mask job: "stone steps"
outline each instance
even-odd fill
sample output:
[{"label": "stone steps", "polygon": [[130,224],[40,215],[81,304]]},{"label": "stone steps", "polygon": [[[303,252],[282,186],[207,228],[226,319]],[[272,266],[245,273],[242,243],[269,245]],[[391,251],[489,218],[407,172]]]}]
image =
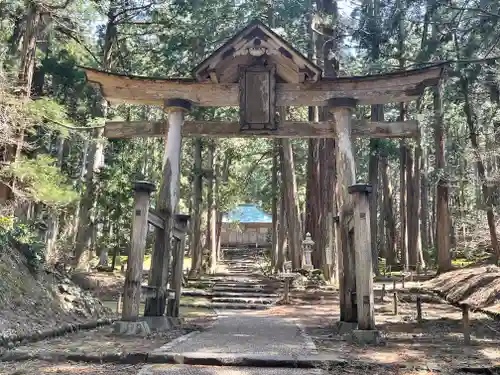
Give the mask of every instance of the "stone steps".
[{"label": "stone steps", "polygon": [[265,298],[241,297],[213,297],[211,301],[213,302],[211,303],[227,303],[234,304],[232,303],[242,304],[255,305],[253,304],[269,305],[273,304],[275,300],[276,299],[272,298],[273,299]]},{"label": "stone steps", "polygon": [[189,308],[197,308],[218,309],[241,310],[263,310],[268,308],[268,305],[260,304],[235,303],[216,302],[210,303],[181,303],[179,306]]},{"label": "stone steps", "polygon": [[275,293],[275,292],[280,289],[270,288],[263,289],[249,288],[227,288],[220,287],[216,288],[212,288],[212,294],[219,293],[236,293],[241,295],[242,294],[271,294]]},{"label": "stone steps", "polygon": [[214,297],[234,297],[255,298],[270,298],[268,299],[277,298],[279,294],[271,293],[249,292],[244,293],[238,292],[219,292],[215,291],[210,294]]},{"label": "stone steps", "polygon": [[[224,259],[219,263],[225,272],[221,272],[211,275],[203,276],[204,282],[211,283],[211,302],[204,301],[204,307],[219,309],[265,309],[274,303],[279,297],[278,290],[282,290],[282,282],[277,282],[265,283],[262,275],[258,266],[256,257],[261,256],[264,252],[260,249],[232,249],[230,250],[224,250]],[[206,294],[200,293],[201,296]]]},{"label": "stone steps", "polygon": [[213,293],[210,291],[199,289],[183,289],[182,291],[182,295],[185,296],[203,296],[208,297],[212,296]]},{"label": "stone steps", "polygon": [[257,304],[239,303],[235,303],[215,302],[210,303],[211,307],[212,308],[216,309],[247,310],[263,310],[268,308],[269,306],[262,304]]}]

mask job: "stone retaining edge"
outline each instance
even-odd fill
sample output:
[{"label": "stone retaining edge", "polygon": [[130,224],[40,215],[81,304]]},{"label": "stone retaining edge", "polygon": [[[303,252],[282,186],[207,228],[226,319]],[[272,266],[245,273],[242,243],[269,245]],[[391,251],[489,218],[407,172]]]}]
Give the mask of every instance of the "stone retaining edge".
[{"label": "stone retaining edge", "polygon": [[[123,364],[135,365],[142,364],[174,364],[235,367],[280,368],[322,369],[343,366],[349,366],[357,368],[380,367],[391,369],[396,368],[418,370],[429,370],[440,372],[439,368],[430,368],[426,366],[408,366],[403,363],[385,364],[366,361],[355,361],[343,359],[328,359],[277,357],[262,358],[240,355],[218,357],[211,353],[212,357],[192,356],[175,353],[143,353],[139,352],[123,354],[105,353],[98,355],[92,355],[81,353],[69,353],[60,351],[58,352],[43,352],[39,353],[21,352],[8,352],[0,357],[0,362],[16,362],[32,360],[41,360],[53,363],[65,361],[94,363]],[[500,372],[500,365],[486,367],[456,367],[451,370],[480,374],[492,374]]]},{"label": "stone retaining edge", "polygon": [[56,328],[44,330],[39,333],[32,333],[21,335],[14,335],[7,337],[0,337],[0,347],[9,348],[10,350],[13,346],[8,344],[11,343],[15,346],[24,345],[24,344],[37,342],[49,338],[53,338],[63,336],[68,333],[78,332],[84,330],[89,330],[112,324],[118,319],[115,318],[108,318],[104,319],[100,319],[82,323],[66,324]]},{"label": "stone retaining edge", "polygon": [[310,350],[312,354],[318,354],[318,351],[316,346],[314,342],[310,336],[308,335],[305,327],[302,323],[302,322],[299,321],[295,323],[300,332],[300,334],[303,339],[305,343],[306,349]]}]

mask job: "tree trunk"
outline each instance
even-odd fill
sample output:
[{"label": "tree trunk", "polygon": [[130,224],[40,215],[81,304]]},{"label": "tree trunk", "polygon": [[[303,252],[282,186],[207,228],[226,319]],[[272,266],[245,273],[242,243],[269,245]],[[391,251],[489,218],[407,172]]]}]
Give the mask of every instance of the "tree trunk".
[{"label": "tree trunk", "polygon": [[[23,44],[20,56],[21,60],[18,77],[21,90],[20,96],[23,101],[28,101],[31,95],[33,77],[35,69],[36,51],[38,32],[41,14],[40,6],[37,2],[26,0],[26,20],[25,31],[23,37]],[[24,145],[24,128],[17,128],[15,136],[15,146],[11,146],[6,148],[3,158],[6,164],[13,162],[19,158]],[[12,186],[10,187],[6,184],[0,184],[0,205],[5,204],[8,200],[12,198],[12,192],[15,186],[15,181],[11,181]]]},{"label": "tree trunk", "polygon": [[420,188],[421,190],[421,205],[420,220],[421,226],[420,230],[421,234],[421,247],[424,259],[427,263],[429,260],[428,256],[429,248],[429,239],[428,234],[430,217],[429,219],[429,209],[428,178],[428,174],[427,170],[428,166],[427,157],[427,150],[425,147],[423,154],[421,158],[421,184]]},{"label": "tree trunk", "polygon": [[[306,223],[305,232],[309,232],[315,241],[315,244],[313,248],[312,261],[315,268],[320,268],[321,256],[319,253],[319,244],[317,240],[321,232],[320,227],[321,204],[320,199],[321,194],[320,183],[320,159],[319,154],[320,144],[320,140],[316,139],[310,139],[308,142],[308,161],[307,165],[308,171],[306,191]],[[316,111],[317,108],[310,107],[310,113]],[[310,121],[314,120],[314,114],[310,115]]]},{"label": "tree trunk", "polygon": [[207,245],[210,256],[210,273],[215,273],[217,262],[216,228],[216,208],[214,196],[214,184],[215,172],[214,168],[215,162],[215,141],[210,139],[208,149],[208,169],[211,174],[208,178],[207,199]]},{"label": "tree trunk", "polygon": [[278,263],[279,259],[278,238],[278,165],[279,145],[277,140],[274,140],[272,144],[273,161],[272,170],[272,213],[272,236],[271,259],[271,268],[277,272],[279,271]]},{"label": "tree trunk", "polygon": [[283,156],[283,167],[284,175],[282,179],[284,184],[286,185],[286,191],[285,198],[289,247],[293,269],[300,269],[302,264],[301,259],[301,227],[299,218],[300,216],[297,195],[297,191],[292,146],[290,141],[286,138],[282,138],[281,141]]},{"label": "tree trunk", "polygon": [[100,169],[103,158],[104,146],[102,139],[104,132],[104,128],[98,128],[94,130],[94,141],[90,147],[88,158],[88,164],[85,176],[85,189],[80,204],[78,223],[78,229],[76,237],[75,256],[74,261],[77,269],[87,270],[90,259],[89,247],[94,228],[93,211],[95,204],[95,196],[96,182],[94,178],[96,172]]},{"label": "tree trunk", "polygon": [[[54,264],[57,262],[56,243],[59,232],[59,228],[60,216],[58,212],[52,212],[49,217],[47,227],[48,227],[48,231],[46,239],[46,257],[45,259],[47,264]],[[57,151],[57,166],[60,170],[62,167],[63,160],[64,154],[64,142],[65,138],[60,135],[57,139],[56,149]]]},{"label": "tree trunk", "polygon": [[400,145],[400,208],[400,253],[401,251],[400,259],[401,263],[406,270],[409,264],[409,259],[407,237],[407,204],[406,195],[407,191],[406,168],[407,170],[406,160],[407,154],[405,142],[401,140]]},{"label": "tree trunk", "polygon": [[406,207],[407,211],[406,228],[407,229],[406,234],[408,250],[408,261],[406,265],[407,269],[415,269],[417,262],[417,246],[416,248],[417,234],[415,231],[416,225],[415,221],[418,221],[418,216],[415,216],[416,201],[415,197],[416,193],[415,188],[414,164],[413,151],[413,147],[406,147],[406,182],[407,194]]},{"label": "tree trunk", "polygon": [[481,184],[481,189],[483,197],[483,203],[486,209],[487,220],[490,236],[492,250],[492,254],[491,258],[493,263],[498,264],[500,257],[500,248],[498,240],[498,236],[496,230],[496,225],[492,201],[492,194],[491,190],[488,186],[487,178],[482,156],[480,152],[477,136],[477,129],[474,121],[473,110],[471,106],[468,92],[469,88],[469,84],[466,77],[462,76],[460,79],[462,91],[465,99],[464,110],[466,117],[472,149],[475,157],[479,179]]},{"label": "tree trunk", "polygon": [[[85,179],[85,189],[80,204],[77,236],[76,234],[75,257],[74,261],[78,269],[84,269],[88,267],[88,248],[94,229],[93,214],[92,212],[97,199],[95,195],[95,175],[99,170],[103,161],[104,145],[102,139],[104,132],[104,128],[97,128],[94,133],[95,141],[90,149],[90,153],[88,157],[89,161]],[[112,66],[112,52],[117,33],[116,16],[118,8],[115,0],[111,0],[108,8],[106,29],[104,37],[103,49],[102,68],[105,71],[109,71]],[[106,118],[108,111],[108,103],[103,97],[95,104],[94,117],[99,117]]]},{"label": "tree trunk", "polygon": [[189,277],[198,277],[201,271],[203,260],[203,256],[201,244],[201,215],[202,193],[202,138],[197,138],[193,140],[194,154],[194,168],[193,172],[194,176],[193,181],[193,207],[191,233],[192,240],[190,241],[192,258],[191,269],[189,273]]},{"label": "tree trunk", "polygon": [[287,231],[286,224],[285,197],[285,190],[283,182],[281,185],[280,194],[279,216],[278,239],[278,260],[276,266],[276,272],[284,272],[284,263],[287,257],[286,250],[286,235]]},{"label": "tree trunk", "polygon": [[[370,149],[368,178],[373,190],[369,198],[370,206],[370,219],[371,241],[371,251],[372,257],[373,271],[377,276],[379,273],[378,260],[377,231],[378,227],[377,224],[378,220],[377,215],[378,191],[378,166],[379,162],[378,145],[378,140],[374,139],[370,139]],[[372,118],[374,121],[378,121],[378,110],[377,106],[372,106]]]},{"label": "tree trunk", "polygon": [[396,223],[393,210],[393,195],[389,169],[390,168],[387,156],[388,155],[382,154],[380,159],[381,165],[381,182],[383,189],[383,219],[385,223],[386,229],[386,264],[394,267],[397,263],[397,258],[396,243],[397,239],[396,232]]},{"label": "tree trunk", "polygon": [[221,234],[223,213],[219,210],[223,207],[221,193],[219,188],[220,184],[225,184],[229,179],[230,169],[232,158],[230,153],[226,153],[221,170],[221,176],[216,176],[215,194],[216,202],[216,206],[218,207],[217,214],[216,229],[216,233],[217,259],[221,259]]},{"label": "tree trunk", "polygon": [[[326,282],[333,283],[338,282],[338,258],[334,227],[333,216],[337,214],[335,197],[336,179],[336,161],[337,145],[334,138],[323,139],[321,151],[321,181],[322,203],[320,207],[322,211],[322,231],[320,235],[323,259],[323,272]],[[339,72],[339,66],[337,58],[339,54],[341,38],[338,9],[337,2],[332,0],[324,0],[317,3],[321,5],[321,12],[326,14],[331,22],[324,26],[331,29],[334,37],[322,38],[322,53],[324,77],[329,78],[337,77]],[[321,120],[329,119],[332,115],[328,112],[328,108],[323,108],[320,112]],[[331,265],[326,265],[326,247],[329,246],[331,254]]]},{"label": "tree trunk", "polygon": [[452,268],[449,243],[450,239],[448,196],[448,184],[444,177],[445,161],[444,126],[444,115],[442,107],[441,84],[433,88],[434,116],[434,129],[435,151],[436,169],[439,174],[435,202],[436,200],[436,237],[438,268],[439,273],[448,271]]}]

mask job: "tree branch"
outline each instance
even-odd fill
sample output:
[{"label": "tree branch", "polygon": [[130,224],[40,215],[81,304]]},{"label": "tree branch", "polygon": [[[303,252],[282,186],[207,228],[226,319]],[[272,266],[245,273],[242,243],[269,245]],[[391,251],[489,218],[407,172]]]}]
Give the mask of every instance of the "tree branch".
[{"label": "tree branch", "polygon": [[98,65],[98,66],[102,66],[100,61],[90,49],[90,48],[83,43],[79,38],[71,33],[69,29],[65,29],[62,25],[61,27],[56,27],[56,30],[74,40],[86,50]]},{"label": "tree branch", "polygon": [[496,14],[481,8],[475,7],[461,7],[444,3],[440,4],[450,9],[462,11],[469,11],[478,13],[482,13],[482,14],[497,18],[500,18],[500,13]]}]

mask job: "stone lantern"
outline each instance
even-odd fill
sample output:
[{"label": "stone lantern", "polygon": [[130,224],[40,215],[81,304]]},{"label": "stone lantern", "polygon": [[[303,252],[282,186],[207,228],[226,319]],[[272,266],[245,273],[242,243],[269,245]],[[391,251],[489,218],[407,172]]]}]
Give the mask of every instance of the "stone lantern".
[{"label": "stone lantern", "polygon": [[307,233],[305,239],[302,243],[303,247],[303,268],[306,270],[312,270],[313,268],[311,254],[315,243],[312,239],[310,233]]},{"label": "stone lantern", "polygon": [[284,264],[284,268],[286,273],[290,273],[292,269],[292,262],[290,261],[285,261]]}]

